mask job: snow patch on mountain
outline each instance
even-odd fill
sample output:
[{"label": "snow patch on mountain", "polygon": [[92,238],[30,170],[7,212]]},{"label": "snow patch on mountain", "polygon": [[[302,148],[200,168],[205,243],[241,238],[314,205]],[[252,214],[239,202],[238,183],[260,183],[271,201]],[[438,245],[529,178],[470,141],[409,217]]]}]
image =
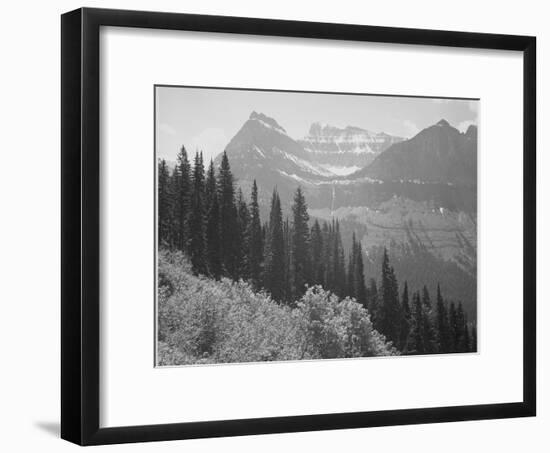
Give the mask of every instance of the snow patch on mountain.
[{"label": "snow patch on mountain", "polygon": [[272,150],[282,155],[286,159],[290,160],[295,164],[302,170],[311,173],[318,176],[325,176],[329,177],[335,175],[330,171],[325,169],[319,165],[316,165],[309,161],[296,156],[274,147]]},{"label": "snow patch on mountain", "polygon": [[254,145],[253,146],[253,150],[257,152],[261,157],[265,158],[265,154],[263,152],[258,146]]},{"label": "snow patch on mountain", "polygon": [[340,166],[325,164],[320,165],[320,166],[329,172],[334,175],[341,176],[346,176],[351,174],[361,169],[361,167],[357,166]]},{"label": "snow patch on mountain", "polygon": [[275,121],[274,119],[267,116],[262,113],[258,113],[253,111],[248,119],[251,121],[257,121],[263,126],[267,128],[275,131],[282,134],[287,135],[286,130]]},{"label": "snow patch on mountain", "polygon": [[[374,133],[362,128],[351,126],[341,128],[319,123],[312,123],[307,136],[298,141],[308,155],[309,159],[327,168],[332,167],[344,167],[349,168],[354,167],[363,168],[369,164],[381,153],[394,143],[400,142],[402,138],[383,133]],[[333,174],[340,175],[349,174],[337,170]]]}]

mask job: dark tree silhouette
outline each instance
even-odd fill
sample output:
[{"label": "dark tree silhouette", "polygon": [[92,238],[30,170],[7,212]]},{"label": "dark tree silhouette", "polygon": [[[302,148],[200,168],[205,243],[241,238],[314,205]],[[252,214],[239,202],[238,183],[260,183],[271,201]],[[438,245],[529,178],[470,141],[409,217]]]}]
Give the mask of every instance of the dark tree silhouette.
[{"label": "dark tree silhouette", "polygon": [[402,352],[406,352],[408,344],[411,325],[411,311],[409,303],[408,283],[405,281],[401,300],[402,312],[402,318],[400,333],[400,339],[399,348]]},{"label": "dark tree silhouette", "polygon": [[192,187],[191,178],[191,167],[188,158],[186,148],[182,146],[177,156],[176,164],[172,178],[172,190],[174,198],[174,208],[173,239],[175,246],[186,253],[189,239],[189,227],[188,223],[190,210]]},{"label": "dark tree silhouette", "polygon": [[317,219],[316,219],[311,230],[310,236],[311,238],[311,266],[312,264],[311,279],[312,283],[318,285],[324,285],[324,275],[323,246],[323,236],[320,225]]},{"label": "dark tree silhouette", "polygon": [[429,353],[428,354],[436,352],[436,332],[433,323],[432,319],[433,317],[431,300],[429,294],[428,290],[425,285],[422,290],[422,294],[423,316],[422,328],[424,339],[424,343],[425,353]]},{"label": "dark tree silhouette", "polygon": [[204,169],[202,157],[202,153],[197,152],[195,156],[193,175],[192,179],[193,187],[189,217],[189,253],[193,270],[197,274],[208,274],[205,240],[206,239],[205,230],[205,202],[204,198],[205,190]]},{"label": "dark tree silhouette", "polygon": [[398,294],[397,282],[393,268],[390,266],[387,251],[385,249],[382,264],[382,273],[380,289],[380,300],[381,304],[379,308],[379,314],[380,318],[379,323],[380,330],[394,345],[398,346],[400,339],[400,332],[402,312]]},{"label": "dark tree silhouette", "polygon": [[158,168],[158,213],[157,217],[158,241],[160,246],[171,248],[173,245],[172,241],[173,215],[173,194],[171,190],[171,186],[170,173],[166,161],[163,159],[159,161]]},{"label": "dark tree silhouette", "polygon": [[248,236],[249,238],[249,265],[250,279],[255,289],[259,289],[261,286],[261,281],[263,254],[263,239],[258,199],[258,190],[256,180],[254,180],[252,188],[250,208],[250,220]]},{"label": "dark tree silhouette", "polygon": [[234,181],[229,162],[226,152],[224,150],[219,171],[217,184],[219,201],[220,237],[220,242],[222,269],[224,274],[234,279],[238,278],[237,248],[238,244],[238,235],[237,212],[235,204],[235,200]]},{"label": "dark tree silhouette", "polygon": [[436,316],[438,352],[445,353],[450,352],[451,343],[450,338],[450,330],[447,309],[442,296],[440,286],[438,282],[437,289],[437,295]]},{"label": "dark tree silhouette", "polygon": [[292,291],[293,297],[298,298],[302,296],[305,291],[305,287],[306,283],[310,282],[310,245],[309,228],[308,224],[309,220],[309,216],[307,210],[307,205],[301,187],[298,187],[294,196],[294,202],[292,206],[292,217],[291,250],[292,278]]},{"label": "dark tree silhouette", "polygon": [[210,276],[216,279],[220,278],[222,269],[221,260],[220,233],[219,208],[215,171],[213,162],[211,161],[209,167],[206,180],[205,192],[206,204],[206,238],[207,260],[208,272]]},{"label": "dark tree silhouette", "polygon": [[279,196],[275,188],[272,196],[269,225],[267,231],[265,251],[265,263],[264,286],[274,299],[278,301],[284,301],[285,291],[285,260],[284,247],[283,228],[282,211]]}]

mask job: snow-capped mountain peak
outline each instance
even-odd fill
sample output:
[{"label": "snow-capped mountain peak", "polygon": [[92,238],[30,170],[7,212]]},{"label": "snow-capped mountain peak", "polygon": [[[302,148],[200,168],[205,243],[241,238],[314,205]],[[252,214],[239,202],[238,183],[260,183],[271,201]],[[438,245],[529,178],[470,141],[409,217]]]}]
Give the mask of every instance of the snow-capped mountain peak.
[{"label": "snow-capped mountain peak", "polygon": [[258,113],[254,110],[249,117],[249,121],[256,121],[268,128],[284,134],[286,134],[286,130],[281,126],[274,119],[267,116],[262,113]]}]

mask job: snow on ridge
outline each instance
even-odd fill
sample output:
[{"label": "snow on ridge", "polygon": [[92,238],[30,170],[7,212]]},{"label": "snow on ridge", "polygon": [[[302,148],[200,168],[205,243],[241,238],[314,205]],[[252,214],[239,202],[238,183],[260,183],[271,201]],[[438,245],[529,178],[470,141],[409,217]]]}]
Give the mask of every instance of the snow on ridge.
[{"label": "snow on ridge", "polygon": [[266,122],[259,118],[255,117],[256,118],[250,118],[249,121],[256,121],[260,123],[263,126],[267,128],[275,131],[281,134],[286,135],[287,135],[286,131],[281,127],[270,124]]},{"label": "snow on ridge", "polygon": [[320,166],[335,175],[340,176],[347,176],[361,169],[361,167],[357,166],[339,166],[327,164],[321,164]]},{"label": "snow on ridge", "polygon": [[301,169],[319,176],[334,176],[334,173],[324,169],[321,166],[313,164],[307,160],[303,159],[279,149],[275,147],[273,150],[281,154],[285,158],[291,161],[295,164]]},{"label": "snow on ridge", "polygon": [[301,183],[310,184],[316,184],[315,182],[311,182],[305,179],[300,177],[295,174],[289,174],[282,170],[277,170],[278,172],[284,176],[288,177],[297,181]]},{"label": "snow on ridge", "polygon": [[277,170],[279,174],[284,176],[295,180],[301,183],[316,186],[323,186],[346,185],[352,185],[358,183],[362,183],[381,184],[383,181],[367,177],[360,178],[351,180],[349,179],[338,179],[338,178],[330,180],[318,180],[318,181],[306,179],[295,174],[290,174],[282,170]]},{"label": "snow on ridge", "polygon": [[259,147],[255,145],[253,145],[253,150],[257,152],[260,156],[265,158],[265,155]]},{"label": "snow on ridge", "polygon": [[355,148],[347,149],[341,149],[342,142],[329,142],[334,143],[337,149],[333,150],[320,149],[315,147],[315,143],[309,142],[310,143],[303,148],[310,153],[317,154],[331,155],[338,154],[357,154],[355,155],[364,154],[377,154],[369,145],[365,143],[361,144],[356,144]]}]

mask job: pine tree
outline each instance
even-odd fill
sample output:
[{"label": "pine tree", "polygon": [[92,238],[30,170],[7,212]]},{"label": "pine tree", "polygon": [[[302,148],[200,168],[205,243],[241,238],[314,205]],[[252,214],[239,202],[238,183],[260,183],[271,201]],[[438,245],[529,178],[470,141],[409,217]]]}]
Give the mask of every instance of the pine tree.
[{"label": "pine tree", "polygon": [[471,352],[477,352],[477,329],[475,325],[473,325],[472,330],[471,348]]},{"label": "pine tree", "polygon": [[423,305],[422,304],[419,292],[415,292],[413,295],[413,308],[411,320],[411,327],[407,349],[410,354],[426,354],[426,349],[424,343],[423,323],[424,319]]},{"label": "pine tree", "polygon": [[347,287],[345,295],[351,297],[356,298],[356,290],[357,286],[356,281],[357,274],[355,268],[357,260],[356,255],[356,244],[355,231],[352,237],[352,245],[348,260],[347,283]]},{"label": "pine tree", "polygon": [[205,201],[207,208],[209,208],[215,195],[217,199],[217,192],[215,170],[214,163],[211,158],[208,170],[206,175],[205,188]]},{"label": "pine tree", "polygon": [[295,298],[293,288],[294,276],[292,260],[292,254],[293,232],[288,216],[283,223],[283,233],[284,255],[284,270],[283,293],[283,300],[288,303],[293,302]]},{"label": "pine tree", "polygon": [[367,293],[365,282],[364,271],[361,242],[360,241],[356,241],[354,236],[355,249],[354,258],[355,262],[354,267],[355,276],[354,281],[355,287],[354,291],[357,302],[364,306],[366,308],[368,308]]},{"label": "pine tree", "polygon": [[345,292],[342,296],[344,295],[355,298],[361,305],[368,309],[367,295],[367,291],[364,279],[364,270],[363,265],[361,243],[356,240],[355,232],[353,232],[352,239],[352,245],[348,261],[347,284],[347,288]]},{"label": "pine tree", "polygon": [[219,208],[217,194],[215,194],[211,201],[207,216],[206,235],[207,251],[208,269],[209,275],[216,279],[220,278],[222,271],[220,239]]},{"label": "pine tree", "polygon": [[459,330],[458,324],[457,313],[454,302],[451,302],[449,309],[449,326],[450,348],[450,352],[458,352],[459,346],[457,339],[459,336],[458,330]]},{"label": "pine tree", "polygon": [[254,288],[257,290],[261,287],[261,280],[263,256],[263,245],[262,230],[260,218],[258,199],[258,191],[256,181],[254,179],[252,188],[250,210],[250,220],[248,238],[249,236],[249,267],[250,279]]},{"label": "pine tree", "polygon": [[280,200],[276,189],[274,189],[271,202],[270,218],[266,236],[265,249],[265,258],[264,287],[276,301],[284,301],[285,291],[284,292],[285,270],[284,241],[283,234],[283,224]]},{"label": "pine tree", "polygon": [[463,339],[464,334],[466,321],[465,320],[465,316],[461,302],[459,302],[456,314],[456,322],[455,341],[457,352],[466,352],[464,349],[465,344]]},{"label": "pine tree", "polygon": [[377,330],[379,330],[379,318],[378,314],[379,310],[379,298],[376,280],[373,278],[371,278],[369,283],[368,296],[368,308],[373,326]]},{"label": "pine tree", "polygon": [[334,235],[333,229],[334,221],[331,225],[324,221],[322,235],[323,233],[323,262],[325,263],[324,270],[324,288],[329,291],[334,291],[335,271],[333,255],[334,251],[333,241]]},{"label": "pine tree", "polygon": [[311,280],[314,285],[324,285],[324,271],[323,248],[323,236],[320,225],[317,219],[316,219],[311,229],[310,238],[311,236],[311,255],[312,271]]},{"label": "pine tree", "polygon": [[464,328],[462,340],[462,351],[465,352],[471,352],[471,342],[469,330],[468,326],[466,321],[464,325]]},{"label": "pine tree", "polygon": [[248,236],[250,221],[250,215],[247,204],[245,200],[241,189],[239,188],[237,200],[237,215],[238,235],[236,251],[237,253],[237,257],[238,277],[247,280],[249,277],[249,265],[248,261],[249,253],[249,236]]},{"label": "pine tree", "polygon": [[429,354],[436,352],[436,345],[437,347],[436,338],[436,333],[433,324],[432,317],[433,317],[431,300],[429,294],[428,290],[426,286],[424,286],[422,292],[422,302],[424,314],[423,323],[422,330],[423,328],[424,342],[425,352]]},{"label": "pine tree", "polygon": [[166,161],[163,159],[158,162],[158,213],[157,218],[158,240],[159,246],[166,247],[172,247],[172,228],[173,222],[172,215],[173,195],[171,188],[170,173]]},{"label": "pine tree", "polygon": [[437,334],[438,352],[442,353],[446,353],[450,352],[451,341],[450,340],[450,330],[447,309],[442,296],[439,283],[438,282],[437,289],[437,304],[436,308]]},{"label": "pine tree", "polygon": [[222,269],[223,274],[235,280],[238,278],[238,266],[237,259],[238,253],[237,249],[238,241],[238,235],[237,212],[235,198],[234,181],[226,152],[224,151],[219,169],[217,187],[218,193],[220,228],[220,242]]},{"label": "pine tree", "polygon": [[202,154],[197,152],[195,156],[192,182],[193,188],[191,199],[191,207],[189,215],[189,254],[193,270],[195,274],[207,274],[208,272],[205,256],[206,249],[205,244],[205,192],[204,169]]},{"label": "pine tree", "polygon": [[402,320],[400,332],[400,339],[399,348],[402,352],[406,352],[409,339],[410,330],[411,326],[411,311],[409,303],[408,284],[405,280],[402,296],[401,302],[402,312]]},{"label": "pine tree", "polygon": [[334,275],[333,290],[337,295],[342,296],[346,293],[346,278],[345,257],[340,234],[339,222],[336,218],[334,229],[333,242]]},{"label": "pine tree", "polygon": [[292,246],[291,250],[292,260],[292,282],[293,296],[299,299],[304,293],[306,284],[310,278],[309,274],[310,266],[309,243],[310,239],[309,234],[309,216],[307,210],[307,205],[301,187],[298,187],[295,193],[292,208],[293,221],[292,222]]},{"label": "pine tree", "polygon": [[206,218],[206,253],[208,274],[215,279],[219,279],[221,275],[221,261],[220,238],[219,207],[217,190],[216,189],[216,181],[214,165],[212,160],[211,160],[207,174],[205,186]]},{"label": "pine tree", "polygon": [[191,166],[189,162],[186,149],[182,146],[177,156],[176,164],[172,178],[173,185],[172,190],[174,198],[173,242],[176,247],[184,252],[188,252],[189,232],[189,221],[191,198],[192,189],[191,174]]},{"label": "pine tree", "polygon": [[379,326],[380,324],[380,330],[395,346],[399,346],[402,314],[398,293],[397,282],[393,268],[389,264],[389,256],[385,247],[382,265],[382,273],[380,289],[380,300],[381,304],[379,309],[380,317]]}]

